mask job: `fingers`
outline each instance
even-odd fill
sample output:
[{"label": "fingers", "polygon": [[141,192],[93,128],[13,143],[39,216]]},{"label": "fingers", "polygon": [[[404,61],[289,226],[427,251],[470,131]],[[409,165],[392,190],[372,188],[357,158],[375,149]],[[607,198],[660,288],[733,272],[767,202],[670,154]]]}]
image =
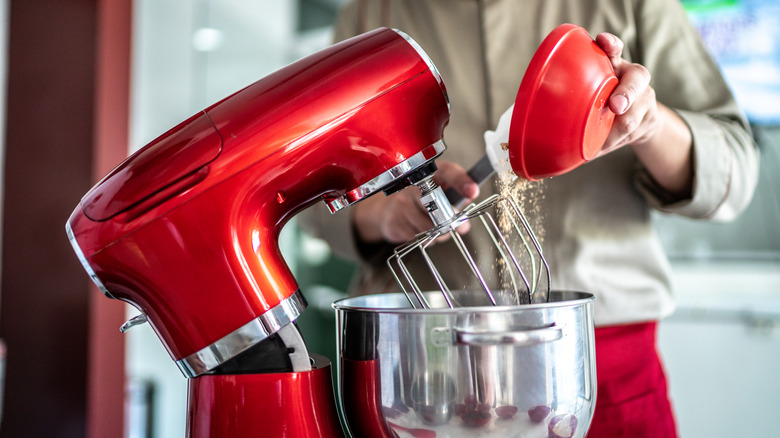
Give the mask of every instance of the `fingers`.
[{"label": "fingers", "polygon": [[377,194],[361,201],[352,208],[352,223],[359,238],[365,243],[375,243],[384,241],[392,243],[400,243],[409,240],[422,230],[431,227],[430,219],[426,224],[427,215],[419,200],[419,190],[415,187],[407,187],[406,189],[388,196]]},{"label": "fingers", "polygon": [[433,224],[429,216],[422,205],[419,198],[420,194],[419,190],[415,187],[407,187],[399,192],[387,197],[388,202],[387,207],[383,209],[382,216],[379,218],[383,239],[391,243],[401,243],[410,240],[420,233],[432,228]]},{"label": "fingers", "polygon": [[455,163],[447,161],[441,161],[437,163],[439,168],[434,176],[434,181],[444,189],[452,187],[462,196],[469,200],[475,199],[479,194],[479,187],[468,174],[464,168]]},{"label": "fingers", "polygon": [[[428,213],[420,200],[420,190],[415,186],[411,186],[389,196],[375,195],[357,204],[353,209],[353,223],[360,238],[367,242],[373,242],[384,241],[396,244],[406,242],[415,238],[418,234],[431,230],[434,225]],[[441,161],[434,177],[435,182],[444,188],[453,187],[463,196],[471,200],[477,197],[479,193],[478,186],[461,166],[447,161]],[[464,235],[470,227],[466,223],[458,227],[457,232]]]},{"label": "fingers", "polygon": [[609,33],[602,33],[596,36],[596,41],[609,58],[613,66],[616,75],[619,80],[619,84],[613,92],[609,101],[609,108],[617,115],[625,114],[649,85],[651,76],[648,70],[642,65],[628,62],[622,58],[623,42],[615,36]]},{"label": "fingers", "polygon": [[622,61],[622,51],[624,47],[624,43],[614,35],[609,33],[604,32],[597,35],[596,40],[597,43],[610,59],[613,64],[618,63]]},{"label": "fingers", "polygon": [[647,141],[648,137],[652,136],[657,126],[657,103],[654,89],[650,86],[651,76],[647,68],[639,64],[629,62],[622,58],[623,42],[614,35],[607,33],[601,33],[596,37],[596,41],[609,58],[619,82],[609,99],[608,104],[610,109],[616,116],[614,123],[602,150],[602,155],[624,145]]},{"label": "fingers", "polygon": [[641,143],[646,142],[655,131],[658,122],[657,120],[658,112],[654,89],[648,86],[643,93],[625,113],[616,117],[604,148],[605,152],[624,145]]},{"label": "fingers", "polygon": [[619,72],[615,70],[619,80],[618,86],[615,89],[610,97],[609,104],[610,109],[618,116],[627,113],[632,106],[647,89],[650,83],[650,75],[648,70],[643,66],[639,64],[629,63],[624,63]]}]

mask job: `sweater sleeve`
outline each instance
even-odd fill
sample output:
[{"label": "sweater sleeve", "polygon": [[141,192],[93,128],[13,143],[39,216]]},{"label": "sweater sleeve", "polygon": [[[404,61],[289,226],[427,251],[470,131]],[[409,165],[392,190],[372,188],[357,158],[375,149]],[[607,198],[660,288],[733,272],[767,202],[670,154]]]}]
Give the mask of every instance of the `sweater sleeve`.
[{"label": "sweater sleeve", "polygon": [[703,43],[697,31],[690,23],[678,0],[637,1],[639,12],[637,25],[639,41],[635,49],[637,55],[635,60],[649,69],[658,100],[676,111],[691,130],[693,142],[693,191],[690,199],[675,200],[658,185],[643,168],[638,171],[636,181],[640,191],[652,207],[664,212],[699,219],[726,221],[734,219],[750,202],[757,182],[759,154],[746,119],[736,102],[717,65]]}]

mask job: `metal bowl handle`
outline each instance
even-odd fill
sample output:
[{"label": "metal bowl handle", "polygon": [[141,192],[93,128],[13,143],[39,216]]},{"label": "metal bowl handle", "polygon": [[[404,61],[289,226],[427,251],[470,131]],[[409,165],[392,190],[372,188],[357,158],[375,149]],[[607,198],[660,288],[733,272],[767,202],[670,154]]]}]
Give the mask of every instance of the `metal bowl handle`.
[{"label": "metal bowl handle", "polygon": [[561,329],[553,324],[549,327],[508,331],[489,332],[483,331],[475,332],[467,331],[455,328],[441,327],[432,329],[431,337],[433,345],[439,347],[454,345],[479,346],[504,345],[510,345],[518,347],[529,347],[558,340],[562,338],[563,334]]}]

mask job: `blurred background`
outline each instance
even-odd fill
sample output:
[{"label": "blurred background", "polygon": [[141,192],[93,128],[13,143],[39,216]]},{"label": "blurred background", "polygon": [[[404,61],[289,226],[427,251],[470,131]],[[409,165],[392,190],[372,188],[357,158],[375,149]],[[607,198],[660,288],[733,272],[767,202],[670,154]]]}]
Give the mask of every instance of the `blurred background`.
[{"label": "blurred background", "polygon": [[[343,0],[68,0],[0,0],[0,126],[3,202],[2,288],[0,295],[0,375],[4,374],[0,437],[41,437],[122,436],[136,438],[184,437],[186,381],[146,323],[119,336],[118,325],[138,312],[116,301],[107,300],[90,286],[65,237],[64,223],[84,192],[120,160],[195,112],[283,66],[330,44],[332,25]],[[660,325],[660,347],[665,359],[681,437],[775,436],[774,416],[780,409],[780,193],[780,6],[776,0],[683,0],[684,4],[749,116],[762,157],[758,191],[747,212],[733,224],[710,224],[658,215],[655,220],[674,267],[678,311]],[[333,301],[344,296],[354,265],[331,254],[326,244],[299,232],[294,220],[283,231],[282,249],[310,305],[299,321],[310,349],[336,359]]]}]

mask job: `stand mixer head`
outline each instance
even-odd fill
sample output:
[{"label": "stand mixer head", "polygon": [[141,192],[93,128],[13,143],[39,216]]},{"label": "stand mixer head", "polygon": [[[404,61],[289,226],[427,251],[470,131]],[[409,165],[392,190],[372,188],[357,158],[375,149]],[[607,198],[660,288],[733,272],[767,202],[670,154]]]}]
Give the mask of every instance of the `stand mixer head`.
[{"label": "stand mixer head", "polygon": [[86,194],[67,222],[67,234],[85,269],[106,296],[128,302],[143,312],[140,321],[148,320],[183,373],[191,378],[211,371],[291,324],[307,306],[279,249],[278,236],[285,223],[298,212],[321,199],[335,212],[374,193],[411,184],[435,171],[433,159],[443,152],[442,132],[449,119],[449,104],[442,79],[420,47],[403,33],[388,29],[379,29],[335,45],[277,71],[186,120],[128,158]]}]

